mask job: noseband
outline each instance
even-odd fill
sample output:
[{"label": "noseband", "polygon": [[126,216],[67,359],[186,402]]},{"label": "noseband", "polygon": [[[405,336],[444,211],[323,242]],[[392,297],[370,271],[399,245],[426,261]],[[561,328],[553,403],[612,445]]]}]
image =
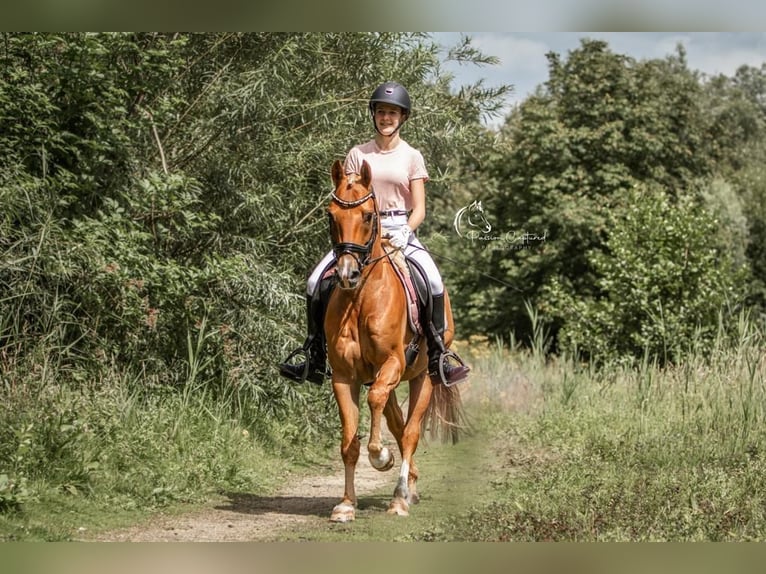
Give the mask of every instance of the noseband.
[{"label": "noseband", "polygon": [[372,189],[367,195],[357,200],[351,201],[342,200],[334,191],[331,195],[334,202],[345,208],[352,208],[361,205],[372,198],[375,205],[375,211],[373,212],[372,229],[372,233],[370,238],[367,243],[363,245],[350,242],[341,242],[333,245],[333,251],[337,260],[344,254],[352,255],[356,260],[360,271],[369,262],[374,244],[377,237],[378,227],[378,223],[377,219],[378,215],[376,198]]}]

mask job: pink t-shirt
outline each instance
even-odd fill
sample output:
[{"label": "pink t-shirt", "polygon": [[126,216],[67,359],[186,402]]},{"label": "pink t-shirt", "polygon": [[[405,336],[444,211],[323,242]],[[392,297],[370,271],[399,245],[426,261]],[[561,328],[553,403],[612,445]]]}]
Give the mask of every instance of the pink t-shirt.
[{"label": "pink t-shirt", "polygon": [[345,162],[345,170],[347,174],[360,173],[363,161],[367,161],[371,169],[372,175],[372,183],[378,202],[380,211],[397,210],[411,210],[412,206],[410,187],[410,181],[417,179],[429,180],[428,174],[422,154],[403,140],[393,149],[385,151],[379,149],[375,141],[371,140],[365,143],[355,146],[348,152]]}]

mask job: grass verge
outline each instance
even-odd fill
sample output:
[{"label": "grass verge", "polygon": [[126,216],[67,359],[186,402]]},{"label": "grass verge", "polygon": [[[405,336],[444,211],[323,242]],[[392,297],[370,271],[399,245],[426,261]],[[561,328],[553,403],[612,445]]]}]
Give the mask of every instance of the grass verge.
[{"label": "grass verge", "polygon": [[0,415],[3,433],[0,484],[0,541],[62,541],[85,538],[95,532],[139,523],[157,512],[165,514],[191,510],[226,492],[272,493],[291,473],[306,473],[315,459],[326,456],[326,442],[304,442],[303,427],[289,420],[266,424],[241,400],[235,410],[232,402],[201,393],[193,395],[165,388],[143,389],[128,381],[115,379],[91,388],[53,383],[20,385],[6,388]]},{"label": "grass verge", "polygon": [[766,426],[764,422],[766,363],[760,351],[763,340],[760,334],[748,329],[733,346],[720,345],[715,354],[689,356],[683,363],[662,368],[648,362],[630,367],[613,365],[597,371],[569,360],[546,362],[534,354],[510,352],[501,348],[489,349],[477,362],[481,427],[499,450],[499,472],[491,479],[492,493],[467,511],[444,520],[416,540],[527,541],[723,541],[763,540],[766,536]]}]

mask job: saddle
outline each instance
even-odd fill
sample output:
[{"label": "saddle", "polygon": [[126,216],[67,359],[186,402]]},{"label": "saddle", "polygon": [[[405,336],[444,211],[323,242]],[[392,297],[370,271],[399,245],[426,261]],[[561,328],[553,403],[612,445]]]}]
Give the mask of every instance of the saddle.
[{"label": "saddle", "polygon": [[430,291],[428,282],[422,269],[413,260],[406,258],[400,250],[388,252],[392,259],[394,269],[405,291],[407,302],[408,320],[410,328],[416,335],[423,335],[424,331],[421,321],[428,307]]}]

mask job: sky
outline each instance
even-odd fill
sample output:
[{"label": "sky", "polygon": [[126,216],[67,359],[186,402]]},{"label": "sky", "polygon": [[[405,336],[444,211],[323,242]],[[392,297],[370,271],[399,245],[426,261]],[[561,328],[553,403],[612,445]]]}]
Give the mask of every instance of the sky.
[{"label": "sky", "polygon": [[[547,32],[537,33],[503,32],[435,32],[432,37],[445,47],[457,44],[462,36],[471,36],[473,45],[486,54],[498,57],[501,63],[496,66],[479,66],[448,63],[445,67],[455,75],[455,86],[484,79],[487,86],[511,84],[514,90],[509,99],[509,107],[524,99],[549,77],[546,53],[553,51],[565,58],[570,51],[579,47],[582,37],[606,40],[612,51],[632,57],[638,60],[660,58],[674,54],[679,43],[685,47],[688,67],[711,76],[720,73],[731,76],[742,64],[759,67],[766,62],[766,32]],[[502,123],[502,117],[488,122],[493,126]]]}]

